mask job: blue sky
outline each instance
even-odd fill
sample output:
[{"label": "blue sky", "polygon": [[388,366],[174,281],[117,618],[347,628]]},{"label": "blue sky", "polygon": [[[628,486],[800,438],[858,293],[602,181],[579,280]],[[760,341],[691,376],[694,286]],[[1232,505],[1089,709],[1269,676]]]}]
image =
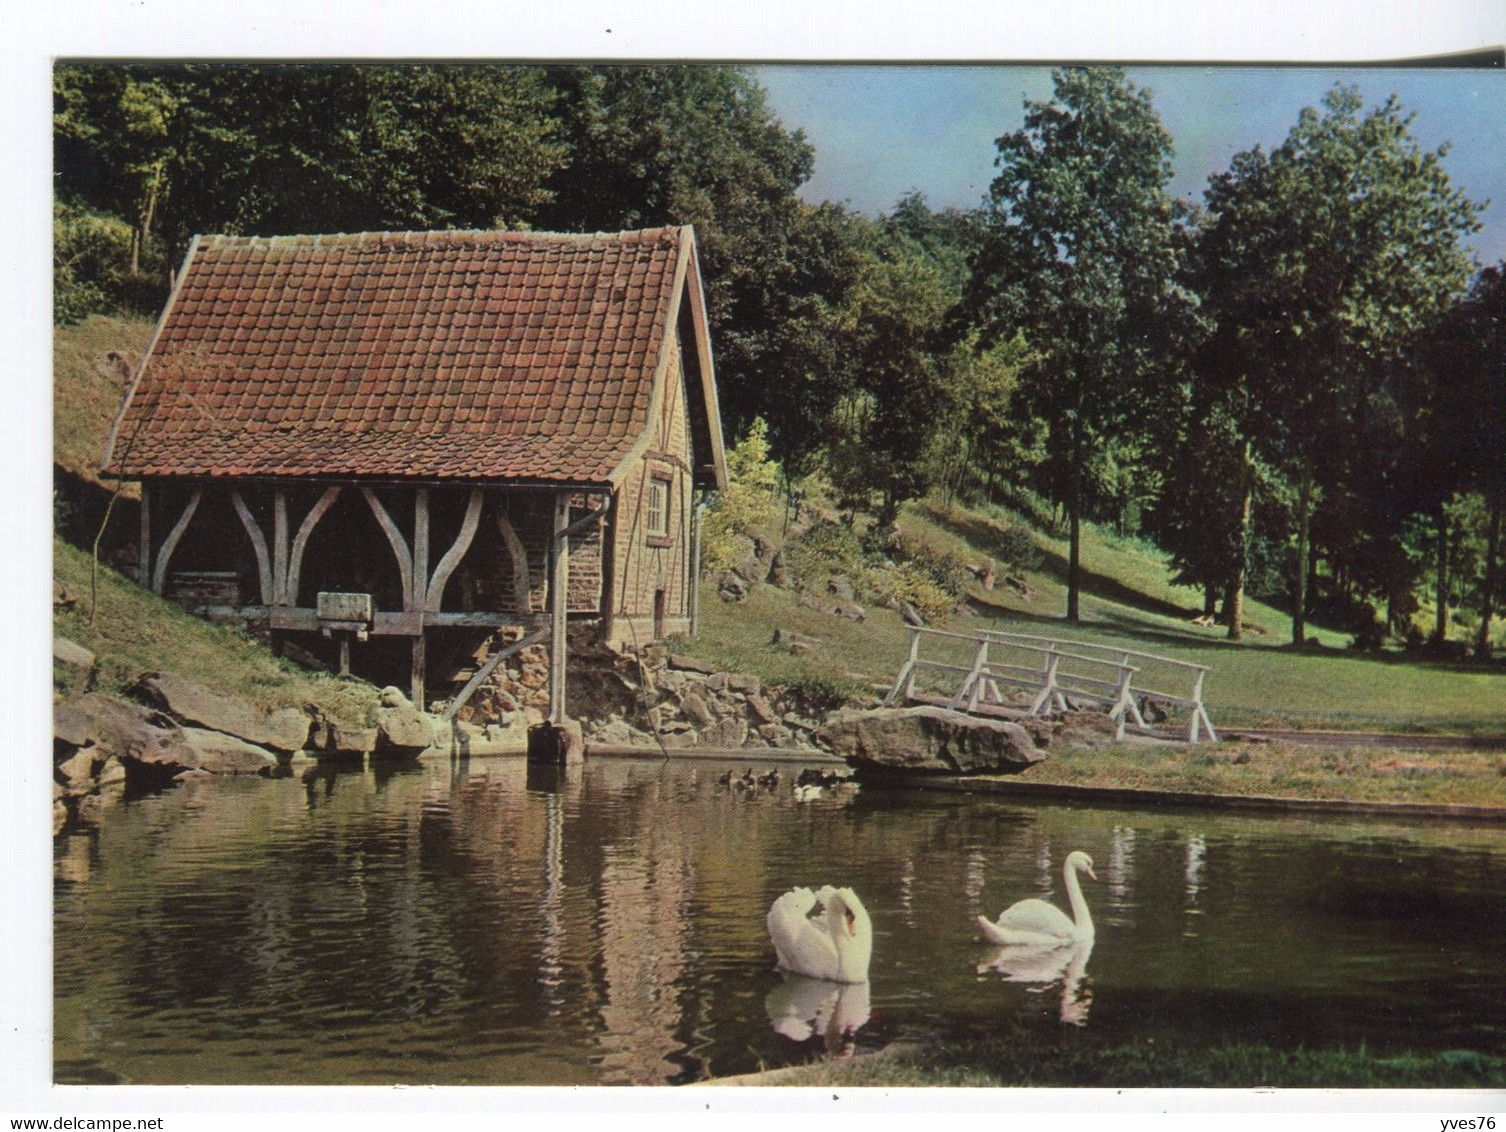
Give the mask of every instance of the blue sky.
[{"label": "blue sky", "polygon": [[[816,150],[815,174],[801,191],[806,200],[842,200],[869,214],[889,209],[904,192],[919,189],[933,207],[978,205],[994,174],[995,138],[1022,127],[1024,98],[1050,99],[1050,69],[1038,66],[856,65],[774,65],[753,68],[776,113],[788,127],[803,129]],[[1358,86],[1367,106],[1378,106],[1393,92],[1414,116],[1412,134],[1429,150],[1450,142],[1444,162],[1452,182],[1474,200],[1492,202],[1481,216],[1484,226],[1470,241],[1482,264],[1506,259],[1506,71],[1477,69],[1408,68],[1140,66],[1127,68],[1132,81],[1153,91],[1157,111],[1176,141],[1174,193],[1200,202],[1210,174],[1226,170],[1234,154],[1259,144],[1269,149],[1283,141],[1303,106],[1316,105],[1336,81]]]}]

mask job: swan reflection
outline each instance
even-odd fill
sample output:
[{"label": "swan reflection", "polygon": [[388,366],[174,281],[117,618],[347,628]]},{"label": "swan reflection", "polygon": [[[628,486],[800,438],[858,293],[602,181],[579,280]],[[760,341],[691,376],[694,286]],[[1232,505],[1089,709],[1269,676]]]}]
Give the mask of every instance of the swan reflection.
[{"label": "swan reflection", "polygon": [[785,974],[781,983],[766,997],[765,1004],[769,1018],[776,1032],[797,1042],[803,1042],[818,1036],[823,1039],[827,1051],[831,1056],[846,1057],[854,1053],[856,1033],[870,1018],[870,991],[868,982],[842,983],[800,975]]},{"label": "swan reflection", "polygon": [[1044,991],[1060,980],[1061,986],[1059,1017],[1063,1025],[1086,1026],[1092,996],[1091,983],[1086,974],[1086,966],[1094,944],[1093,937],[1086,937],[1066,946],[1052,947],[1012,944],[994,948],[976,968],[980,976],[991,971],[1003,976],[1006,981],[1041,985],[1033,989]]}]

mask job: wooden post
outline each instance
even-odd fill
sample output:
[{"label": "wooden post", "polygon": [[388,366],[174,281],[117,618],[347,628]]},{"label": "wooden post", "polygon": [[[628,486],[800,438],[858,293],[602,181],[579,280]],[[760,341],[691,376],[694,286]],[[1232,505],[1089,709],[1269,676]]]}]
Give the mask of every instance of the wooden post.
[{"label": "wooden post", "polygon": [[273,554],[273,605],[289,605],[287,592],[289,533],[286,491],[278,486],[274,491]]},{"label": "wooden post", "polygon": [[568,585],[569,542],[567,531],[569,524],[569,492],[556,492],[554,503],[554,526],[550,586],[551,632],[550,695],[550,722],[559,725],[567,719],[565,694],[566,688]]},{"label": "wooden post", "polygon": [[[429,493],[427,488],[419,487],[415,492],[414,538],[412,572],[412,590],[407,597],[407,610],[424,610],[427,598],[429,546]],[[421,622],[411,644],[411,677],[410,698],[420,711],[425,710],[426,678],[426,629]]]},{"label": "wooden post", "polygon": [[142,588],[148,588],[152,582],[151,563],[151,555],[150,488],[144,480],[141,487],[140,527],[137,581]]}]

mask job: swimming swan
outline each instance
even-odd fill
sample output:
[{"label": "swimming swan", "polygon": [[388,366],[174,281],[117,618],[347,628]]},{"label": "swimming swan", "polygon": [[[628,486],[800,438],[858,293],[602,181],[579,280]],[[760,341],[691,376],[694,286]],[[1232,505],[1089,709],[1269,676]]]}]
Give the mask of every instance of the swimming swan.
[{"label": "swimming swan", "polygon": [[1069,917],[1053,905],[1035,898],[1020,901],[1003,911],[994,923],[979,915],[978,921],[984,936],[989,942],[1002,945],[1018,944],[1042,947],[1055,947],[1093,938],[1094,928],[1086,902],[1081,891],[1077,874],[1080,870],[1096,881],[1091,858],[1083,851],[1074,851],[1067,856],[1063,866],[1064,881],[1073,915]]},{"label": "swimming swan", "polygon": [[775,900],[765,919],[776,952],[779,968],[797,974],[844,983],[867,982],[872,946],[872,925],[863,903],[851,889],[826,886],[815,892],[807,888],[796,888]]}]

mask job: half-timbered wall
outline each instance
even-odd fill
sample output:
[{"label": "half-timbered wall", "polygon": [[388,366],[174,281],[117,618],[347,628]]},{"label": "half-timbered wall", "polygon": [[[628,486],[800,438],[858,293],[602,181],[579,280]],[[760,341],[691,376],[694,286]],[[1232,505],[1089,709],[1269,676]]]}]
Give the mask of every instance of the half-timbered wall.
[{"label": "half-timbered wall", "polygon": [[[661,405],[654,421],[647,451],[621,487],[615,520],[615,567],[618,581],[610,634],[614,643],[644,643],[659,631],[668,634],[688,631],[691,541],[694,500],[686,367],[681,336],[677,334]],[[658,506],[652,496],[655,480],[665,486]],[[650,528],[655,517],[661,520],[661,534]]]}]

